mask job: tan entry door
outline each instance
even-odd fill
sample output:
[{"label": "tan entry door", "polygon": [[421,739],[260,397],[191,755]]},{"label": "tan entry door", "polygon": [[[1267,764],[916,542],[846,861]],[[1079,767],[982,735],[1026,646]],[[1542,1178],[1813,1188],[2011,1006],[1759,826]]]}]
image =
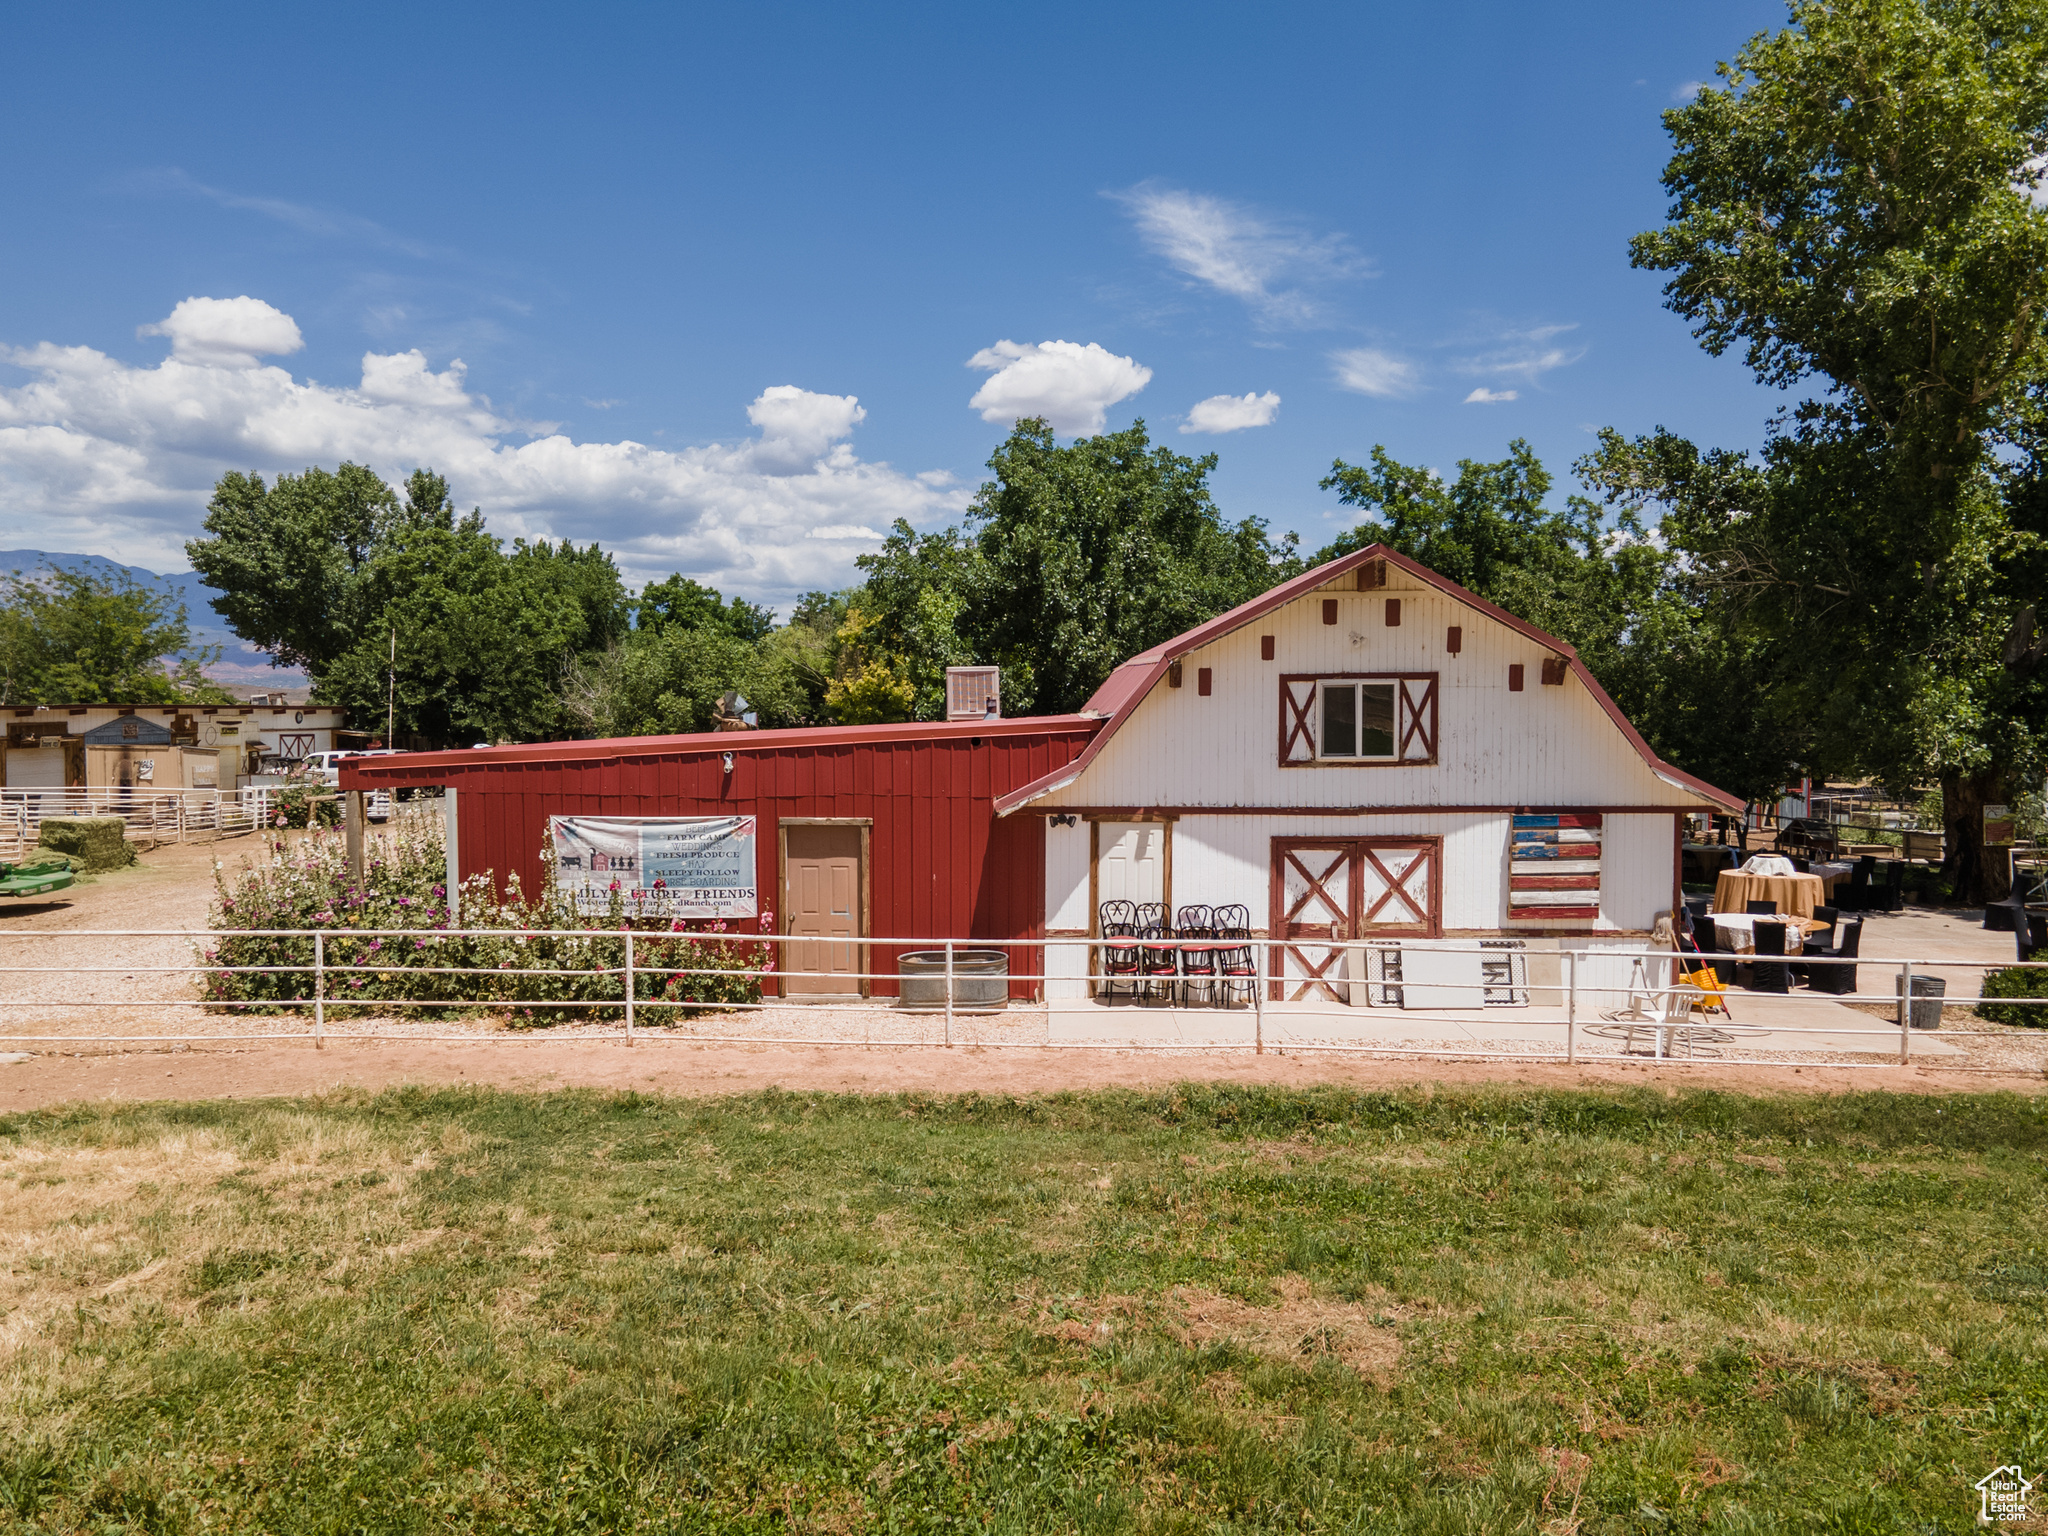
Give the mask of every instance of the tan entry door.
[{"label": "tan entry door", "polygon": [[807,940],[785,945],[785,996],[853,996],[866,990],[857,974],[862,970],[862,848],[864,828],[858,825],[783,823],[785,933]]}]

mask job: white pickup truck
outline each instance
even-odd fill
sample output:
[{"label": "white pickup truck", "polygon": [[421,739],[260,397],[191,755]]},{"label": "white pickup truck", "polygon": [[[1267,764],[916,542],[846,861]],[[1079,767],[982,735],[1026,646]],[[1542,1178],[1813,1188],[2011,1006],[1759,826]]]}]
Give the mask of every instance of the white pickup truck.
[{"label": "white pickup truck", "polygon": [[[332,751],[309,754],[304,760],[303,774],[306,778],[330,788],[339,788],[339,765],[344,759],[398,754],[388,748],[350,751]],[[366,796],[365,816],[372,821],[386,821],[392,813],[392,796],[388,790],[373,790]]]}]

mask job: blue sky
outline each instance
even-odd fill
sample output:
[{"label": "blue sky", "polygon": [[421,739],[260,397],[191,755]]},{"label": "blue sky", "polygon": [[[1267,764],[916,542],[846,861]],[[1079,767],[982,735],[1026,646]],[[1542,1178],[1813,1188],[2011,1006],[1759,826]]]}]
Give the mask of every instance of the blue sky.
[{"label": "blue sky", "polygon": [[1213,483],[1227,514],[1258,514],[1316,547],[1342,524],[1319,476],[1381,442],[1398,458],[1447,468],[1525,435],[1560,476],[1601,424],[1749,447],[1781,397],[1755,387],[1737,359],[1707,359],[1626,254],[1627,237],[1662,217],[1663,111],[1783,7],[1644,3],[1598,5],[855,7],[16,7],[0,66],[0,118],[12,151],[0,165],[0,492],[9,542],[175,569],[220,470],[282,471],[353,456],[393,475],[430,461],[502,532],[600,538],[638,580],[677,568],[770,602],[853,578],[852,561],[897,514],[929,527],[955,517],[1015,410],[1046,405],[1070,431],[1145,418],[1158,441],[1222,458]]}]

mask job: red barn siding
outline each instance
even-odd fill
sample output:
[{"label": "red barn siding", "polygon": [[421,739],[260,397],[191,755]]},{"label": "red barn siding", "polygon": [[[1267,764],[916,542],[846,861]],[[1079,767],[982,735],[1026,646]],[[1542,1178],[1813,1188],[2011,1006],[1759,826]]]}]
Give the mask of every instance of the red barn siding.
[{"label": "red barn siding", "polygon": [[[778,824],[783,817],[871,817],[869,888],[872,933],[921,939],[1028,939],[1043,936],[1044,828],[1036,815],[996,820],[993,799],[1074,761],[1100,724],[1093,718],[1060,718],[613,740],[370,759],[343,764],[344,789],[444,784],[459,790],[459,857],[464,871],[493,871],[501,888],[515,871],[530,892],[539,888],[550,815],[671,816],[749,814],[758,817],[757,878],[764,904],[779,903]],[[1013,950],[1012,970],[1031,975],[1042,969],[1042,953]],[[899,949],[875,947],[871,969],[893,972]],[[1028,997],[1038,984],[1017,983],[1012,994]],[[875,991],[893,995],[894,982],[876,981]],[[722,754],[736,757],[732,774],[723,772]]]}]

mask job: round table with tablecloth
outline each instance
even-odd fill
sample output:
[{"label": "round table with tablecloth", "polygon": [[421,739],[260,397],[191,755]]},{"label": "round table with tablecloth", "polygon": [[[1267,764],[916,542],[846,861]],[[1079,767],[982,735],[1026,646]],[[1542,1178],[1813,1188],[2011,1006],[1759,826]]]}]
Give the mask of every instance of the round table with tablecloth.
[{"label": "round table with tablecloth", "polygon": [[1810,918],[1816,906],[1824,904],[1825,896],[1822,878],[1814,874],[1754,875],[1737,870],[1723,870],[1717,878],[1713,905],[1716,913],[1745,913],[1749,901],[1775,900],[1779,915]]}]

